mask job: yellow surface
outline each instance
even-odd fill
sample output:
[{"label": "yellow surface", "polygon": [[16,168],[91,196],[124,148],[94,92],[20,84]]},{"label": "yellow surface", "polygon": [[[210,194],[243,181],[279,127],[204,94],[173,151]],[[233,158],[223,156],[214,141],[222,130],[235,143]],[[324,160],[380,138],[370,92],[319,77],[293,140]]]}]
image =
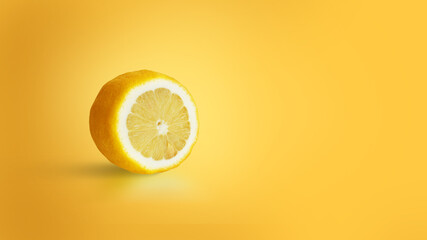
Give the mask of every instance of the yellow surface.
[{"label": "yellow surface", "polygon": [[[158,234],[167,238],[258,239],[427,239],[426,68],[426,7],[424,1],[210,1],[26,1],[0,1],[1,137],[1,158],[0,239],[95,239],[99,237],[145,239]],[[179,167],[166,173],[144,176],[129,173],[110,164],[97,149],[90,136],[88,122],[90,107],[102,85],[119,74],[140,69],[150,69],[175,77],[192,93],[198,107],[200,123],[199,139],[189,158]],[[174,226],[178,223],[202,223],[195,226]],[[169,224],[148,226],[142,224]]]}]

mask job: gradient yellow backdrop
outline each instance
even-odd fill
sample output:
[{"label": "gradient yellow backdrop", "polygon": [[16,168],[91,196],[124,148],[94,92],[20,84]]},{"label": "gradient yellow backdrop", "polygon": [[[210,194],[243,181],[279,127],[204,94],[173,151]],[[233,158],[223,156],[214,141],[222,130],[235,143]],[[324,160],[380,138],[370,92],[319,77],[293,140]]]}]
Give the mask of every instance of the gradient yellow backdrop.
[{"label": "gradient yellow backdrop", "polygon": [[[0,239],[151,239],[158,235],[170,239],[365,239],[427,239],[426,68],[426,5],[421,1],[235,1],[229,0],[209,1],[4,1],[0,1],[0,50],[1,158]],[[129,173],[110,164],[96,148],[90,136],[88,122],[90,107],[102,85],[119,74],[140,69],[149,69],[172,76],[185,85],[193,95],[199,110],[200,124],[199,139],[190,156],[180,167],[164,173],[146,176]]]}]

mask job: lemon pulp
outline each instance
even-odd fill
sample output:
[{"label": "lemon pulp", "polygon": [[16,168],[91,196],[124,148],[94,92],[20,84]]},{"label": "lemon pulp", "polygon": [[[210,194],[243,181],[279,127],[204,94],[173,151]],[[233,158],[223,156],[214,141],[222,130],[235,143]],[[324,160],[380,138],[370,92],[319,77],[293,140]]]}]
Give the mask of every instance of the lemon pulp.
[{"label": "lemon pulp", "polygon": [[182,99],[176,94],[165,88],[158,88],[154,90],[147,91],[140,95],[132,106],[131,111],[127,118],[126,124],[128,131],[128,136],[132,146],[145,157],[154,159],[155,160],[170,159],[177,155],[178,151],[183,149],[190,135],[191,130],[188,111],[184,104]]}]

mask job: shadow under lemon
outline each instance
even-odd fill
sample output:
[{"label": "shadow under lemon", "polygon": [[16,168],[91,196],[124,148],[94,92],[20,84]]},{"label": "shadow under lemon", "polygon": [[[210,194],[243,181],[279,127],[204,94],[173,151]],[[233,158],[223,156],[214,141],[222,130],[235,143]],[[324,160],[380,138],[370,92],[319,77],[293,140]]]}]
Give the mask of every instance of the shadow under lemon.
[{"label": "shadow under lemon", "polygon": [[141,198],[146,199],[156,198],[156,200],[163,199],[169,201],[178,198],[188,197],[188,192],[193,192],[191,188],[193,184],[179,174],[174,173],[173,170],[161,173],[151,174],[139,174],[130,172],[105,161],[105,163],[90,163],[70,166],[67,170],[69,177],[79,179],[81,181],[87,180],[87,182],[95,183],[96,188],[94,190],[107,197],[132,199],[133,198],[141,200]]},{"label": "shadow under lemon", "polygon": [[91,177],[102,178],[106,177],[111,178],[111,177],[116,178],[124,178],[141,177],[141,178],[145,177],[149,177],[151,175],[136,174],[128,171],[109,163],[110,162],[105,162],[104,164],[98,163],[100,164],[90,164],[74,166],[75,167],[71,168],[72,172],[76,175],[80,175],[82,177]]}]

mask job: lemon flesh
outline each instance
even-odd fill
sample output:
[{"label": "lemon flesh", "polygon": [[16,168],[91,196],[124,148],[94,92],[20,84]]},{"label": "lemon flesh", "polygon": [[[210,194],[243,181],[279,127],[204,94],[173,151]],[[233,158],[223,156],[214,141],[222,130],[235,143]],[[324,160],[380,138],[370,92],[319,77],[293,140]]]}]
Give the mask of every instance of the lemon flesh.
[{"label": "lemon flesh", "polygon": [[127,126],[129,133],[129,138],[133,147],[144,156],[153,158],[154,160],[169,159],[176,156],[177,152],[183,149],[190,134],[190,125],[188,111],[184,105],[182,99],[176,94],[165,88],[158,88],[157,90],[146,92],[138,97],[136,102],[132,107],[127,119]]}]

